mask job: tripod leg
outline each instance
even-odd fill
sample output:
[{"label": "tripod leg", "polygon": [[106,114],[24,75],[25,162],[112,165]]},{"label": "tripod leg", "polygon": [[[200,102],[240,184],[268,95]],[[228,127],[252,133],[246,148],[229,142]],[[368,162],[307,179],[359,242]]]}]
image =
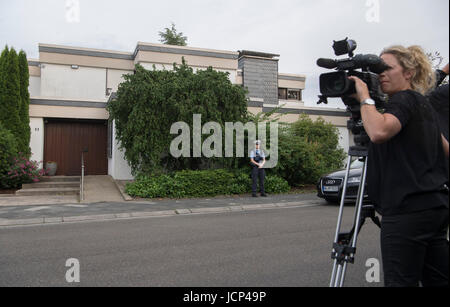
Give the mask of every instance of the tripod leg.
[{"label": "tripod leg", "polygon": [[338,242],[338,238],[340,231],[342,220],[343,211],[345,202],[345,198],[347,189],[347,184],[350,171],[350,167],[352,156],[349,155],[348,158],[346,172],[343,184],[343,188],[340,205],[338,217],[338,219],[336,231],[335,238],[334,242],[337,243]]},{"label": "tripod leg", "polygon": [[[367,157],[365,157],[364,162],[360,185],[358,190],[357,203],[356,215],[355,215],[353,231],[353,237],[351,241],[351,247],[356,249],[357,238],[362,226],[364,222],[364,218],[361,222],[361,217],[362,207],[364,196],[364,192],[367,170]],[[347,264],[350,259],[354,257],[354,254],[349,254],[351,255],[346,256],[340,286],[341,287],[343,286],[347,267]]]},{"label": "tripod leg", "polygon": [[336,277],[334,285],[334,287],[339,287],[341,283],[342,275],[343,271],[342,270],[342,264],[339,264],[337,270]]},{"label": "tripod leg", "polygon": [[345,262],[343,266],[342,276],[340,282],[339,287],[343,287],[344,282],[345,278],[346,271],[347,267],[347,262]]},{"label": "tripod leg", "polygon": [[[334,243],[338,243],[338,239],[341,227],[343,212],[347,187],[347,183],[350,171],[350,166],[352,157],[350,154],[348,157],[346,172],[343,184],[343,188],[340,205],[338,217]],[[337,259],[335,259],[334,262],[331,279],[330,282],[330,287],[336,286],[335,283],[339,278],[340,274],[340,266],[338,267]],[[337,253],[336,252],[333,247],[333,253]]]},{"label": "tripod leg", "polygon": [[[354,224],[351,232],[350,233],[350,240],[346,243],[339,242],[339,234],[342,221],[342,215],[348,176],[349,174],[349,168],[348,166],[344,184],[338,220],[338,225],[334,244],[339,243],[337,247],[338,251],[333,246],[333,252],[335,256],[344,256],[344,260],[335,259],[330,286],[339,287],[343,287],[344,284],[346,271],[348,262],[353,262],[354,256],[356,249],[357,237],[364,223],[366,216],[362,217],[362,210],[364,198],[364,193],[367,171],[367,156],[365,156],[364,161],[360,184],[357,197],[354,219]],[[351,248],[352,249],[348,249],[350,246],[346,244],[351,244]],[[348,160],[352,160],[350,156]]]},{"label": "tripod leg", "polygon": [[362,206],[364,198],[364,192],[366,179],[367,171],[367,161],[368,157],[365,157],[364,159],[363,172],[362,172],[360,185],[358,191],[358,207],[355,227],[355,231],[354,236],[352,240],[352,247],[354,248],[356,247],[357,239],[358,234],[362,226],[362,224],[360,228],[361,220],[361,216]]},{"label": "tripod leg", "polygon": [[335,282],[336,277],[337,263],[337,259],[335,259],[334,262],[333,266],[331,279],[330,282],[330,287],[333,287]]}]

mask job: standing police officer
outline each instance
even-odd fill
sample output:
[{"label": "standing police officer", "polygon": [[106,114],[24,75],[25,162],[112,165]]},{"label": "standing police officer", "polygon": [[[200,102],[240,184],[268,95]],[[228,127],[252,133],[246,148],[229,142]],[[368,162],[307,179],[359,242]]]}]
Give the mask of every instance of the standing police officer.
[{"label": "standing police officer", "polygon": [[266,161],[264,152],[260,149],[261,141],[257,140],[255,143],[255,149],[250,152],[250,158],[252,169],[252,196],[257,198],[257,178],[259,178],[259,184],[260,192],[262,197],[266,197],[264,187],[265,171],[263,167]]}]

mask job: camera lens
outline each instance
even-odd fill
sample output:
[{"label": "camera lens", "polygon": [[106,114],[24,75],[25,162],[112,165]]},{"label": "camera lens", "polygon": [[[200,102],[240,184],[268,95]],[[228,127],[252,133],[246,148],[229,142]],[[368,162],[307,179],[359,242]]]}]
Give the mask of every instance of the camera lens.
[{"label": "camera lens", "polygon": [[322,74],[320,77],[320,83],[321,93],[329,97],[339,97],[345,94],[347,90],[349,85],[349,81],[345,72],[332,72],[334,73]]},{"label": "camera lens", "polygon": [[331,86],[330,90],[336,92],[341,92],[345,89],[345,85],[346,85],[344,80],[343,80],[341,76],[338,76],[338,78],[331,80],[329,85]]}]

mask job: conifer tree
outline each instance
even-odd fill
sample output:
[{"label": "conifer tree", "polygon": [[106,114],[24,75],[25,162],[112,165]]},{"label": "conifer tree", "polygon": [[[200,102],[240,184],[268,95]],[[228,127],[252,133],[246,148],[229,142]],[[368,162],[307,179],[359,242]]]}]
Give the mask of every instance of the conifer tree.
[{"label": "conifer tree", "polygon": [[25,51],[21,50],[18,57],[19,64],[20,82],[20,96],[21,100],[19,113],[20,119],[20,123],[22,130],[21,136],[19,141],[20,151],[21,151],[28,156],[31,152],[29,148],[31,131],[30,130],[29,107],[30,97],[28,89],[29,85],[29,74],[27,57]]},{"label": "conifer tree", "polygon": [[8,130],[13,134],[17,141],[20,139],[22,131],[20,128],[20,120],[19,113],[21,101],[20,94],[20,78],[17,52],[12,48],[8,51],[6,47],[2,54],[2,57],[0,65],[1,74],[0,81],[0,121],[7,130]]},{"label": "conifer tree", "polygon": [[184,34],[181,32],[178,33],[175,27],[175,26],[174,22],[173,24],[172,22],[170,30],[169,28],[165,28],[164,31],[159,31],[160,41],[164,44],[171,45],[186,46],[187,44],[187,37],[182,35]]},{"label": "conifer tree", "polygon": [[[5,46],[5,47],[0,56],[0,111],[2,111],[2,100],[3,94],[5,90],[6,86],[4,82],[5,79],[4,78],[5,73],[4,72],[4,67],[8,56],[9,50],[8,46]],[[0,116],[0,120],[1,122],[1,118]]]}]

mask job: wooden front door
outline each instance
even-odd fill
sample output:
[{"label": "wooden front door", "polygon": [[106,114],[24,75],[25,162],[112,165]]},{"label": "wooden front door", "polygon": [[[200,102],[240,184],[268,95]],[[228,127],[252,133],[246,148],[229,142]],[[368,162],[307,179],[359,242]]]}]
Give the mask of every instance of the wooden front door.
[{"label": "wooden front door", "polygon": [[81,156],[82,150],[87,149],[88,153],[84,153],[85,175],[107,175],[108,170],[107,151],[107,121],[89,120],[68,120],[46,119],[44,130],[44,164],[48,161],[53,161],[57,162],[57,171],[56,175],[75,176],[81,175]]}]

